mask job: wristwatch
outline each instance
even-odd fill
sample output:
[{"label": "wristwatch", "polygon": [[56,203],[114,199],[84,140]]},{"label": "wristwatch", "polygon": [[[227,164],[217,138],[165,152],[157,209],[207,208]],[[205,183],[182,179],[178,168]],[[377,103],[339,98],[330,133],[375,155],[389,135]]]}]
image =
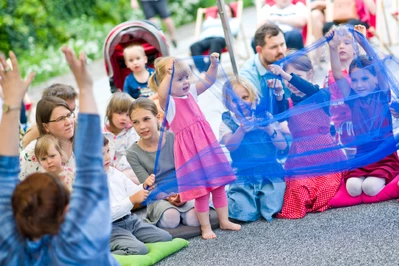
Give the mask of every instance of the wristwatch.
[{"label": "wristwatch", "polygon": [[21,108],[21,106],[16,107],[14,106],[9,106],[8,104],[4,103],[3,104],[2,108],[3,112],[3,113],[7,113],[13,110],[20,110]]}]

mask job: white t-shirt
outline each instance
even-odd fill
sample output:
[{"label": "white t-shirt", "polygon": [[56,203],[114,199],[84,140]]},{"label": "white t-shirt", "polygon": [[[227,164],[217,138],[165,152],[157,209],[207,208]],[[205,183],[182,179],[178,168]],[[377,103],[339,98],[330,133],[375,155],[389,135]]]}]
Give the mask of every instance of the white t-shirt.
[{"label": "white t-shirt", "polygon": [[143,188],[142,184],[138,186],[134,183],[120,171],[113,167],[109,167],[107,173],[110,204],[111,209],[112,221],[117,220],[129,214],[133,206],[132,202],[131,202],[129,197],[133,195],[137,192],[144,189]]},{"label": "white t-shirt", "polygon": [[[282,9],[280,8],[276,5],[270,6],[272,7],[266,6],[265,7],[262,13],[266,15],[267,16],[295,16],[300,14],[307,18],[308,14],[308,10],[306,6],[302,3],[298,2],[300,3],[295,4],[291,4],[286,7]],[[294,29],[291,25],[286,24],[282,24],[277,22],[275,23],[283,32],[287,32],[290,31]]]},{"label": "white t-shirt", "polygon": [[[204,22],[202,27],[202,31],[200,34],[199,39],[202,40],[212,37],[225,37],[222,23],[220,18],[216,18],[208,17]],[[230,18],[229,21],[230,30],[232,35],[235,36],[238,34],[239,30],[239,21],[235,18]]]},{"label": "white t-shirt", "polygon": [[[174,99],[175,98],[187,98],[188,96],[186,95],[182,97],[175,97],[169,96],[169,104],[168,109],[166,113],[166,118],[170,126],[175,116],[176,112],[176,105]],[[193,96],[196,102],[198,101],[198,96],[196,86],[195,84],[192,84],[189,89],[189,93]]]}]

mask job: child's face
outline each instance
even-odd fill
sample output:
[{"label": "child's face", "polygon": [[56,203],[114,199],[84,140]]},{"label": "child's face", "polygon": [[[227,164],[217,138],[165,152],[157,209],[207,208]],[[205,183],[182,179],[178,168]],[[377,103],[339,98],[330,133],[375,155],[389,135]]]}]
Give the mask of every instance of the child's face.
[{"label": "child's face", "polygon": [[112,124],[119,130],[123,130],[128,125],[129,121],[129,116],[127,112],[122,112],[118,113],[113,113],[112,116]]},{"label": "child's face", "polygon": [[107,172],[108,171],[111,164],[111,160],[110,153],[109,145],[108,144],[104,146],[103,147],[103,151],[102,149],[103,155],[103,160],[104,170]]},{"label": "child's face", "polygon": [[133,49],[129,51],[128,51],[125,57],[125,63],[126,65],[131,71],[136,73],[141,71],[145,69],[145,65],[147,64],[147,58],[143,52],[139,49]]},{"label": "child's face", "polygon": [[39,158],[38,159],[43,169],[50,173],[57,174],[59,174],[62,170],[62,159],[61,155],[58,151],[54,146],[52,144],[47,152],[48,154],[43,156]]},{"label": "child's face", "polygon": [[184,71],[179,73],[179,71],[176,71],[176,72],[173,79],[172,86],[171,95],[174,96],[181,97],[187,95],[189,92],[190,84],[189,80],[190,78],[189,73],[187,73]]},{"label": "child's face", "polygon": [[346,35],[344,36],[340,36],[339,38],[339,42],[338,49],[340,61],[352,61],[354,57],[354,50],[352,36]]},{"label": "child's face", "polygon": [[131,114],[131,120],[134,128],[138,135],[144,140],[151,139],[154,137],[159,137],[158,132],[159,114],[158,116],[154,116],[154,114],[150,111],[145,109],[139,108],[134,110]]},{"label": "child's face", "polygon": [[[299,70],[295,68],[291,65],[288,65],[285,71],[286,72],[291,74],[292,73],[310,82],[312,82],[313,72],[311,71],[307,71],[309,72]],[[285,82],[285,83],[287,87],[291,92],[297,96],[301,97],[305,96],[305,94],[299,90],[289,82]]]},{"label": "child's face", "polygon": [[251,110],[251,106],[253,102],[251,101],[250,96],[247,89],[241,85],[239,83],[234,89],[234,91],[239,101],[233,105],[239,105],[237,106],[240,112],[242,112],[243,116],[246,117],[250,115]]},{"label": "child's face", "polygon": [[351,86],[354,91],[360,96],[362,97],[366,96],[375,90],[375,89],[377,85],[377,80],[376,78],[371,72],[366,69],[358,68],[354,68],[350,74],[351,80]]}]

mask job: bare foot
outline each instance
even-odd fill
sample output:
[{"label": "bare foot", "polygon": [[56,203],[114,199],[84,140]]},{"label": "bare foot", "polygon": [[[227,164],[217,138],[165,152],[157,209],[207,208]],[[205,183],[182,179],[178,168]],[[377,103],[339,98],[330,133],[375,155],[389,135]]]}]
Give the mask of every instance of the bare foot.
[{"label": "bare foot", "polygon": [[206,240],[210,239],[214,239],[216,238],[216,234],[213,231],[210,225],[206,225],[208,226],[201,226],[202,236],[202,238]]},{"label": "bare foot", "polygon": [[228,221],[224,222],[220,222],[220,229],[225,230],[239,231],[241,229],[241,225]]}]

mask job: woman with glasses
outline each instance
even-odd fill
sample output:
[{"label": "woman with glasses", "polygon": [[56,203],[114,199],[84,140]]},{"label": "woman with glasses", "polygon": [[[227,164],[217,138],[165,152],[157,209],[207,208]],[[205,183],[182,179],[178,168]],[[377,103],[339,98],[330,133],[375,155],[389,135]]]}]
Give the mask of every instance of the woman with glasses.
[{"label": "woman with glasses", "polygon": [[[63,163],[67,168],[75,169],[75,156],[73,152],[73,139],[75,130],[74,115],[66,101],[65,101],[60,98],[52,96],[48,96],[43,98],[37,103],[36,114],[36,122],[40,136],[50,134],[57,138],[60,141],[62,149],[66,155],[66,159]],[[34,140],[20,153],[20,168],[21,166],[20,178],[25,179],[30,174],[37,172],[44,172],[44,171],[34,154],[34,150],[37,140]]]}]

